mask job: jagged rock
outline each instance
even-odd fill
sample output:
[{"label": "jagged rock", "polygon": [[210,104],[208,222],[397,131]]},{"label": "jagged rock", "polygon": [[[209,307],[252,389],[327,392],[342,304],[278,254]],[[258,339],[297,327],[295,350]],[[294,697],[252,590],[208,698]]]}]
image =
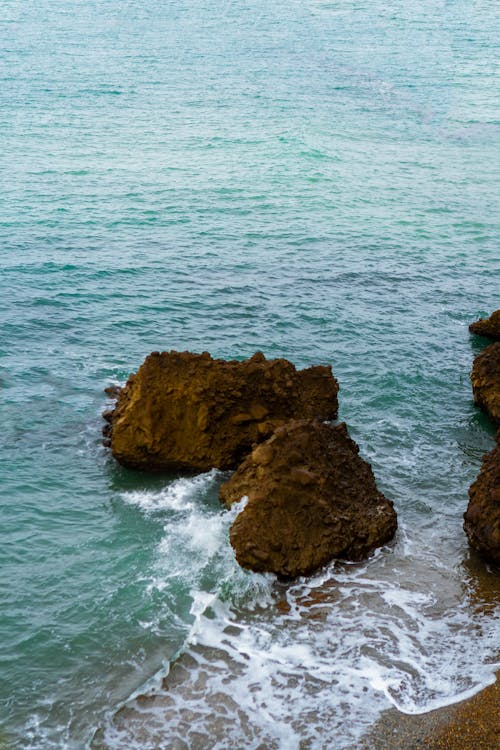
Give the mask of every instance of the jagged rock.
[{"label": "jagged rock", "polygon": [[480,473],[477,479],[469,490],[469,505],[464,517],[464,528],[471,546],[490,562],[500,565],[500,446],[498,442],[500,435],[497,433],[497,444],[493,450],[484,456]]},{"label": "jagged rock", "polygon": [[490,345],[477,356],[474,361],[471,376],[472,385],[475,403],[485,411],[495,424],[500,424],[500,341]]},{"label": "jagged rock", "polygon": [[500,310],[497,310],[492,313],[490,317],[485,319],[480,319],[476,322],[471,324],[469,327],[470,332],[497,340],[500,340]]},{"label": "jagged rock", "polygon": [[358,455],[359,447],[349,436],[345,423],[334,426],[315,420],[293,420],[278,428],[268,440],[256,447],[227,482],[220,487],[220,499],[229,507],[246,495],[248,500],[244,510],[236,517],[230,532],[230,540],[241,566],[260,572],[269,571],[287,577],[308,574],[334,558],[357,560],[364,558],[375,548],[389,541],[396,531],[397,521],[392,502],[378,491],[370,466]]},{"label": "jagged rock", "polygon": [[336,416],[338,407],[337,397],[338,385],[329,366],[318,366],[299,371],[285,359],[267,360],[260,352],[244,362],[216,360],[207,353],[199,354],[173,352],[151,353],[120,392],[112,415],[106,415],[112,426],[110,437],[113,456],[125,466],[148,470],[179,469],[207,470],[213,467],[224,469],[235,468],[253,446],[269,437],[276,428],[291,418],[300,417],[331,419]]}]

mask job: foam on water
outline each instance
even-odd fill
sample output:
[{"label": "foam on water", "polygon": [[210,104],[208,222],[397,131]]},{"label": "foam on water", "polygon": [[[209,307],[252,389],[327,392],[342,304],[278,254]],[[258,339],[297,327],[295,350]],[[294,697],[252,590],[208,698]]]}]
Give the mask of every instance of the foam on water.
[{"label": "foam on water", "polygon": [[[37,1],[5,0],[0,4],[0,22],[5,41],[0,50],[0,263],[1,505],[0,720],[13,745],[34,750],[80,750],[107,715],[106,734],[143,735],[142,749],[154,745],[139,715],[155,713],[155,732],[206,748],[208,735],[231,747],[319,745],[321,731],[345,744],[386,705],[413,712],[451,700],[490,682],[496,653],[498,589],[494,576],[468,549],[461,523],[469,488],[492,441],[492,429],[473,406],[468,371],[482,343],[468,336],[467,325],[498,307],[499,248],[495,52],[498,46],[498,9],[494,0],[401,2],[252,0]],[[183,480],[141,474],[118,467],[100,445],[104,386],[127,379],[151,350],[209,350],[216,358],[243,358],[261,349],[268,357],[286,357],[300,367],[331,363],[340,384],[340,415],[373,467],[379,488],[396,503],[400,525],[397,540],[363,566],[334,565],[315,578],[288,586],[239,570],[227,539],[231,517],[217,502],[218,474]],[[153,675],[168,672],[168,692],[115,711]]]},{"label": "foam on water", "polygon": [[156,492],[146,491],[133,491],[123,492],[121,496],[126,503],[137,506],[147,513],[171,511],[176,511],[188,516],[195,506],[195,501],[197,497],[203,496],[203,490],[211,487],[222,474],[215,469],[209,472],[201,474],[193,478],[180,478]]},{"label": "foam on water", "polygon": [[[465,589],[462,577],[452,575],[423,552],[417,553],[403,541],[409,532],[401,530],[397,544],[379,551],[365,564],[333,563],[315,576],[285,585],[270,574],[265,576],[244,572],[235,562],[228,540],[228,528],[240,508],[220,512],[203,501],[203,494],[212,492],[221,476],[214,471],[196,478],[179,480],[155,493],[129,493],[125,500],[137,503],[145,513],[174,510],[177,516],[164,524],[165,535],[158,545],[157,568],[161,582],[163,565],[168,562],[168,576],[177,575],[190,582],[192,624],[177,658],[116,712],[111,713],[93,742],[95,748],[203,747],[228,748],[239,746],[284,749],[296,748],[351,747],[384,710],[392,705],[408,715],[426,712],[469,696],[493,680],[500,635],[500,618],[495,609],[487,614],[474,603],[474,591]],[[214,584],[206,590],[199,575],[200,562],[212,569]]]}]

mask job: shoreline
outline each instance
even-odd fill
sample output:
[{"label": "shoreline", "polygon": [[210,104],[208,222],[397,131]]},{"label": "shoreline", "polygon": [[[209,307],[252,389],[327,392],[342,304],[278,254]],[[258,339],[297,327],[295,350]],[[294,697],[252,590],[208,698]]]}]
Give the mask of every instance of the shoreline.
[{"label": "shoreline", "polygon": [[366,735],[357,743],[356,750],[431,750],[491,750],[495,747],[500,747],[500,670],[494,682],[471,697],[450,705],[436,709],[424,714],[414,715],[403,714],[394,708],[386,711]]},{"label": "shoreline", "polygon": [[[406,714],[393,707],[385,708],[356,741],[342,746],[347,750],[492,750],[500,745],[500,663],[488,660],[491,670],[485,678],[486,686],[467,689],[451,702],[420,714]],[[240,669],[228,653],[222,654],[218,642],[207,645],[194,644],[172,661],[170,672],[163,678],[161,691],[149,690],[145,686],[114,715],[112,723],[117,731],[145,743],[151,741],[150,730],[158,745],[172,740],[172,726],[181,727],[184,733],[192,722],[193,699],[197,690],[199,700],[213,699],[216,694],[210,692],[210,681],[212,674],[240,674]],[[472,551],[462,565],[464,579],[462,583],[463,595],[469,597],[472,610],[476,613],[487,613],[498,605],[499,597],[498,576],[496,570],[484,564],[477,554]],[[301,603],[312,606],[304,611],[305,619],[321,620],[326,612],[336,601],[337,588],[329,580]],[[204,728],[213,737],[226,738],[228,714],[215,712],[212,725]],[[109,750],[115,745],[106,743],[103,733],[97,732],[89,747],[99,750]],[[167,717],[169,726],[164,733],[160,723],[156,727],[151,724],[151,716],[163,714]],[[326,747],[327,736],[318,735],[322,745],[310,744],[311,739],[302,739],[300,747]],[[278,610],[284,614],[288,611],[277,601]],[[204,747],[205,740],[200,744],[196,740],[193,747]],[[347,721],[356,721],[351,711]],[[222,697],[219,693],[216,699],[219,706]],[[322,734],[329,734],[326,724]],[[497,648],[490,657],[498,655]],[[242,736],[249,730],[246,725]]]}]

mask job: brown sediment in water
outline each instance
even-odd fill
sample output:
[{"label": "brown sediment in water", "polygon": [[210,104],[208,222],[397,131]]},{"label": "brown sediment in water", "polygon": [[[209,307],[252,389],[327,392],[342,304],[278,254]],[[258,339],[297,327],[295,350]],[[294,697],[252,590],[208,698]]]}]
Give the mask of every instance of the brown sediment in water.
[{"label": "brown sediment in water", "polygon": [[489,750],[500,747],[500,689],[499,672],[496,682],[474,696],[459,703],[432,711],[422,715],[405,715],[394,709],[385,712],[373,728],[356,746],[356,750]]}]

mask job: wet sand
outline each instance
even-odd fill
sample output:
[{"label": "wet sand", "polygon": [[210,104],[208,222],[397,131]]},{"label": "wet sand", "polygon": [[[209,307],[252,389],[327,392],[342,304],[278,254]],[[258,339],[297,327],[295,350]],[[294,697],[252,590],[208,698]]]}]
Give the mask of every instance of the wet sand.
[{"label": "wet sand", "polygon": [[395,709],[385,712],[376,724],[357,746],[356,750],[495,750],[500,747],[500,673],[498,673],[496,682],[471,698],[456,704],[421,715],[413,716],[402,714]]},{"label": "wet sand", "polygon": [[[244,744],[256,746],[259,739],[259,727],[254,725],[251,715],[238,711],[237,696],[220,687],[235,676],[241,679],[246,669],[241,662],[234,659],[226,647],[194,643],[172,663],[168,676],[164,678],[162,687],[136,697],[114,714],[112,721],[112,733],[119,738],[120,744],[109,744],[101,729],[97,732],[90,746],[96,750],[107,750],[111,747],[160,747],[164,749],[185,748],[203,750],[213,743],[213,738],[225,739],[231,736],[236,721],[241,723],[241,748]],[[349,750],[496,750],[500,750],[500,671],[496,682],[472,697],[458,703],[419,715],[408,715],[389,708]],[[486,565],[472,552],[463,563],[463,592],[477,614],[490,614],[498,608],[500,601],[500,579],[497,571]],[[327,581],[324,586],[311,591],[307,597],[299,599],[304,620],[322,621],[339,596],[338,586]],[[278,611],[286,616],[289,611],[289,602],[280,599],[277,603]],[[263,740],[258,748],[282,747],[273,741]],[[306,739],[299,743],[303,750],[319,746]],[[322,748],[331,747],[325,740],[333,735],[326,732]],[[218,675],[219,683],[212,681]],[[355,711],[350,717],[355,721]]]},{"label": "wet sand", "polygon": [[[500,746],[500,671],[496,682],[471,698],[456,704],[420,715],[405,715],[394,709],[386,711],[368,733],[349,750],[497,750]],[[140,711],[156,699],[152,696],[141,696],[136,710],[119,713],[115,718],[115,723],[119,728],[123,719],[133,738],[140,741],[143,733],[144,747],[155,737],[155,716],[151,714],[146,722]],[[159,747],[170,748],[186,748],[189,746],[173,738],[164,738],[159,725]],[[96,750],[104,750],[109,747],[102,739],[99,732],[90,746]],[[206,747],[206,737],[199,743],[194,743],[196,747]],[[217,731],[214,725],[214,736]]]},{"label": "wet sand", "polygon": [[[468,699],[421,715],[405,715],[393,708],[384,712],[381,717],[353,750],[500,750],[500,670],[496,676],[496,682]],[[484,563],[474,551],[470,551],[468,559],[464,560],[463,567],[468,586],[468,590],[477,611],[487,612],[497,608],[500,603],[500,569]]]}]

